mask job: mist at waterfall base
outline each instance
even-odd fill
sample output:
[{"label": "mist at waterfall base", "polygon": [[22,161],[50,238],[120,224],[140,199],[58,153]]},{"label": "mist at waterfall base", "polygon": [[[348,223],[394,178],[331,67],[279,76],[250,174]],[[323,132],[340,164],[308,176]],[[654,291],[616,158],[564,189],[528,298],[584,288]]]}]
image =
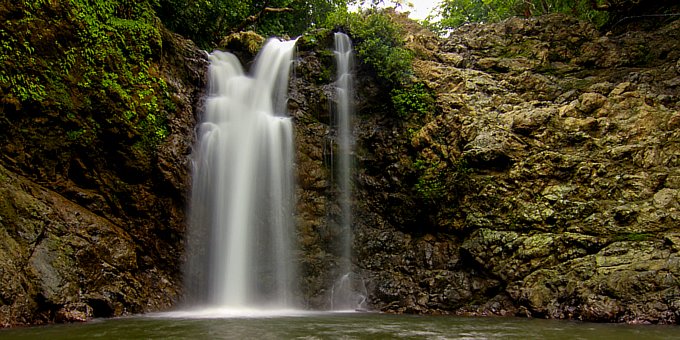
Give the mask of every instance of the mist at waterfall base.
[{"label": "mist at waterfall base", "polygon": [[197,129],[197,139],[193,155],[192,188],[187,243],[187,259],[184,270],[187,304],[227,315],[247,313],[251,310],[282,310],[295,308],[294,293],[296,274],[293,250],[294,229],[292,220],[294,203],[293,180],[293,129],[291,120],[287,115],[287,88],[295,41],[281,41],[271,38],[261,50],[249,75],[245,73],[239,61],[233,54],[217,51],[210,55],[208,94],[204,106],[203,119]]}]

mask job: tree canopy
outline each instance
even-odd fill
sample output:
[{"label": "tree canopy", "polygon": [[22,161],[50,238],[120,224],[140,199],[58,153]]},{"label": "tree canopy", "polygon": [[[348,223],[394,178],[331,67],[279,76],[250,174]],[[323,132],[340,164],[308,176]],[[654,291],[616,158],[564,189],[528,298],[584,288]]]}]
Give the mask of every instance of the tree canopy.
[{"label": "tree canopy", "polygon": [[591,22],[598,26],[603,25],[607,20],[608,16],[607,12],[601,11],[598,6],[604,6],[597,0],[443,0],[438,7],[438,14],[442,19],[434,25],[440,29],[447,29],[456,27],[466,23],[475,22],[496,22],[514,16],[529,17],[552,13],[566,13]]},{"label": "tree canopy", "polygon": [[592,23],[598,28],[615,25],[627,19],[637,19],[654,18],[658,19],[677,17],[678,0],[442,0],[436,11],[436,15],[440,20],[432,25],[435,29],[442,30],[450,29],[466,23],[479,22],[496,22],[514,16],[527,17],[538,16],[553,13],[564,13]]},{"label": "tree canopy", "polygon": [[263,35],[299,35],[308,29],[319,25],[324,22],[329,14],[337,10],[347,10],[348,0],[196,0],[192,1],[180,0],[158,0],[156,10],[163,23],[170,29],[191,39],[203,48],[208,48],[213,46],[225,35],[231,32],[248,29],[253,30]]}]

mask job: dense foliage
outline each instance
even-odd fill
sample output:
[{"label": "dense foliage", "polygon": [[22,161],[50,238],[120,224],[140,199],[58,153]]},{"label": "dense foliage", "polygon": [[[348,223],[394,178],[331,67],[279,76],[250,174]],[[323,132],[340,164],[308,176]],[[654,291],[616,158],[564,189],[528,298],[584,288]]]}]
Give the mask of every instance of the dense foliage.
[{"label": "dense foliage", "polygon": [[331,28],[344,31],[352,38],[358,57],[366,64],[372,67],[378,76],[387,82],[389,87],[396,87],[409,80],[412,69],[411,63],[413,59],[413,53],[404,47],[404,32],[400,25],[391,18],[388,11],[373,9],[357,12],[338,11],[329,16],[326,25]]},{"label": "dense foliage", "polygon": [[551,13],[566,13],[591,22],[598,26],[602,25],[607,21],[608,13],[594,9],[592,0],[443,0],[438,9],[441,20],[434,25],[439,29],[449,29],[471,22],[496,22],[512,16],[521,16],[525,17],[536,16]]},{"label": "dense foliage", "polygon": [[425,84],[421,83],[413,83],[400,88],[392,89],[391,94],[392,103],[396,111],[397,115],[403,118],[407,118],[410,114],[414,113],[422,115],[426,114],[434,110],[435,98],[433,94],[428,90]]},{"label": "dense foliage", "polygon": [[160,71],[156,62],[162,44],[159,24],[149,3],[129,0],[75,0],[63,1],[31,0],[9,5],[0,5],[0,17],[5,19],[0,27],[0,95],[2,99],[1,116],[21,112],[50,117],[45,123],[66,127],[64,142],[78,144],[86,147],[93,142],[106,140],[104,134],[122,134],[134,145],[144,148],[152,147],[169,134],[165,122],[166,109],[172,106],[166,91],[167,86],[160,76]]},{"label": "dense foliage", "polygon": [[338,9],[346,10],[347,0],[197,0],[193,1],[177,0],[159,0],[156,10],[159,16],[165,25],[172,30],[191,39],[200,46],[207,49],[214,47],[220,40],[224,36],[231,32],[243,30],[253,30],[264,36],[280,35],[298,36],[308,29],[322,24],[330,13]]}]

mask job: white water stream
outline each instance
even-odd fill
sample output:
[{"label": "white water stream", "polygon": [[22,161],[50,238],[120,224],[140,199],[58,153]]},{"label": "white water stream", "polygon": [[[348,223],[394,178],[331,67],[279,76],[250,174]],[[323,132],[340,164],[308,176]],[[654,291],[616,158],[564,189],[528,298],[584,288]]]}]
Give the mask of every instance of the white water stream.
[{"label": "white water stream", "polygon": [[190,302],[220,308],[240,309],[253,308],[290,308],[294,306],[293,290],[296,273],[293,258],[293,162],[294,152],[292,122],[287,116],[286,104],[289,75],[295,41],[281,41],[271,38],[259,53],[250,74],[246,74],[237,58],[229,53],[215,51],[210,56],[208,97],[205,102],[204,116],[197,130],[197,142],[194,150],[193,179],[187,249],[188,258],[185,270],[185,283]]},{"label": "white water stream", "polygon": [[351,254],[353,240],[352,229],[353,218],[352,201],[352,188],[354,139],[352,129],[352,121],[354,114],[353,50],[350,38],[346,34],[337,32],[334,36],[336,67],[336,88],[337,96],[336,107],[337,137],[338,145],[336,174],[338,193],[338,204],[340,208],[340,213],[338,226],[340,230],[338,239],[340,252],[339,268],[340,276],[331,288],[331,310],[348,310],[363,309],[366,298],[366,289],[360,276],[353,272]]}]

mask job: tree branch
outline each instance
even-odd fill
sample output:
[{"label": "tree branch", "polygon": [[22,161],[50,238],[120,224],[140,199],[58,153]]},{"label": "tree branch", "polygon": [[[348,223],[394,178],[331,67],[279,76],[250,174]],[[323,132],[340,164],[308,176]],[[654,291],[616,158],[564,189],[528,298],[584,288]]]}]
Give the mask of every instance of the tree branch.
[{"label": "tree branch", "polygon": [[593,10],[603,11],[607,11],[611,9],[611,6],[608,1],[603,4],[598,4],[600,3],[596,0],[591,0],[591,6]]}]

